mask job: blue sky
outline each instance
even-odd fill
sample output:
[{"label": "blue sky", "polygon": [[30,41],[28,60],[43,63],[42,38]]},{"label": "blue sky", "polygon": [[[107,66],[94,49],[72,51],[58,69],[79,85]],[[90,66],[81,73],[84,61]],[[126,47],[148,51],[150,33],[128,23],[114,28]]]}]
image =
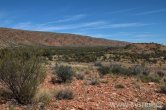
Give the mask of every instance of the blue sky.
[{"label": "blue sky", "polygon": [[55,32],[70,33],[86,35],[103,38],[117,40],[133,42],[155,42],[159,43],[166,44],[166,0],[0,0],[0,27],[4,27],[20,29],[31,30],[44,31]]}]

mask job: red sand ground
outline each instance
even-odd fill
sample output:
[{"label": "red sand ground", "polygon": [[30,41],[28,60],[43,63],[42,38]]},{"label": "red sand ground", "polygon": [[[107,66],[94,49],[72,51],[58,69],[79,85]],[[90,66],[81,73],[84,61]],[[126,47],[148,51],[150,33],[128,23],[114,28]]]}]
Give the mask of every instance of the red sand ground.
[{"label": "red sand ground", "polygon": [[[115,104],[122,103],[126,105],[132,103],[137,104],[142,102],[151,103],[157,103],[166,104],[166,95],[159,93],[155,92],[159,89],[159,85],[154,83],[145,83],[137,82],[136,79],[132,78],[127,78],[123,77],[113,78],[109,76],[107,77],[102,78],[102,80],[108,80],[108,83],[101,83],[98,85],[89,85],[85,84],[86,80],[78,80],[74,79],[71,84],[54,84],[50,83],[52,75],[49,73],[45,81],[40,87],[45,88],[51,90],[55,90],[59,88],[62,88],[67,87],[74,91],[74,99],[70,100],[57,100],[53,97],[51,102],[50,103],[46,108],[46,110],[141,110],[136,108],[129,105],[127,106],[130,108],[124,107],[122,108],[114,107],[111,103]],[[8,110],[9,102],[5,103],[1,103],[0,106],[0,110]],[[118,89],[114,87],[117,84],[123,84],[125,88],[121,89]],[[25,110],[26,106],[17,106],[17,110]],[[87,77],[89,77],[88,74]]]}]

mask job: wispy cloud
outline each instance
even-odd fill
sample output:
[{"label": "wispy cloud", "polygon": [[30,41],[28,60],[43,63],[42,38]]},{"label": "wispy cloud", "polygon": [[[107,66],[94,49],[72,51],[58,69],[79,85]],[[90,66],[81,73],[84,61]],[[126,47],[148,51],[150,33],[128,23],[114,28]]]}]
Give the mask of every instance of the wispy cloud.
[{"label": "wispy cloud", "polygon": [[112,23],[114,24],[107,23],[106,25],[106,23],[102,25],[94,27],[88,28],[89,29],[107,29],[111,28],[109,29],[114,28],[127,28],[136,27],[140,27],[149,25],[150,24],[136,22],[132,22],[134,23]]},{"label": "wispy cloud", "polygon": [[108,28],[106,27],[111,28],[122,28],[133,27],[137,27],[149,25],[144,23],[140,23],[134,22],[136,23],[126,23],[112,24],[105,27]]},{"label": "wispy cloud", "polygon": [[[131,22],[113,23],[108,22],[110,21],[102,20],[98,20],[86,22],[85,17],[86,19],[90,17],[85,14],[76,14],[72,16],[65,16],[54,21],[49,21],[41,23],[37,23],[29,21],[25,22],[21,22],[15,23],[10,24],[9,27],[20,29],[30,30],[43,31],[58,31],[75,30],[84,30],[88,31],[97,29],[98,30],[108,29],[117,28],[123,28],[140,27],[150,25],[148,24],[137,22]],[[130,9],[123,10],[124,11],[128,11],[136,9],[134,8]],[[115,11],[118,13],[122,12],[122,10],[119,10],[120,11]]]},{"label": "wispy cloud", "polygon": [[129,12],[137,9],[139,8],[132,8],[128,9],[118,10],[110,12],[110,14],[116,14],[120,13]]},{"label": "wispy cloud", "polygon": [[157,10],[154,10],[142,12],[134,14],[135,15],[146,15],[153,14],[157,13],[166,12],[166,9],[161,9]]},{"label": "wispy cloud", "polygon": [[87,16],[84,14],[76,14],[78,15],[69,16],[59,19],[52,21],[47,22],[40,25],[46,25],[59,23],[63,23],[67,22],[76,21],[84,18],[85,17]]},{"label": "wispy cloud", "polygon": [[83,28],[93,27],[103,24],[103,22],[101,21],[96,21],[94,22],[89,22],[77,24],[71,24],[63,25],[49,26],[43,26],[45,27],[38,25],[38,26],[37,30],[48,31],[64,30],[78,29]]},{"label": "wispy cloud", "polygon": [[23,29],[33,30],[44,31],[50,31],[65,30],[77,29],[84,28],[93,27],[101,25],[105,23],[106,22],[100,21],[93,21],[95,22],[90,22],[75,24],[58,25],[52,25],[52,24],[50,25],[36,24],[29,22],[27,22],[19,23],[13,26],[12,28]]},{"label": "wispy cloud", "polygon": [[84,18],[86,15],[84,14],[80,14],[76,15],[70,16],[60,20],[57,20],[57,22],[65,22],[77,20]]},{"label": "wispy cloud", "polygon": [[27,22],[19,23],[13,26],[12,28],[23,29],[31,30],[46,31],[52,31],[65,30],[80,29],[90,30],[91,29],[99,29],[114,28],[123,28],[136,27],[145,26],[149,24],[139,23],[122,23],[112,24],[102,21],[91,21],[93,22],[88,22],[73,24],[54,25],[50,24],[52,25],[35,24],[30,22]]}]

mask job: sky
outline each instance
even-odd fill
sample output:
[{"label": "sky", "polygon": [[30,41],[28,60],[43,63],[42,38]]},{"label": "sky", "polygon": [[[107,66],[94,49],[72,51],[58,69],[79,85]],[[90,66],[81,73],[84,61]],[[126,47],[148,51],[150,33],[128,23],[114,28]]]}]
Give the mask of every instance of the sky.
[{"label": "sky", "polygon": [[133,42],[153,42],[162,44],[166,44],[166,0],[0,0],[0,27],[13,28],[18,29],[38,31],[58,32],[65,33],[69,33],[85,35],[101,38],[124,41]]}]

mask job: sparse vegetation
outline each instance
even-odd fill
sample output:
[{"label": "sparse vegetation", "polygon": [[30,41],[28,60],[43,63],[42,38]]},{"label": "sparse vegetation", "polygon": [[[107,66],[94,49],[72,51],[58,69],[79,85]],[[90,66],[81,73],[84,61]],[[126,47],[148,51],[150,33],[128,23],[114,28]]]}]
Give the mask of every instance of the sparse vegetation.
[{"label": "sparse vegetation", "polygon": [[47,90],[42,90],[38,91],[33,100],[34,100],[35,103],[39,103],[43,108],[45,107],[50,103],[53,96],[53,94],[51,94],[51,92]]},{"label": "sparse vegetation", "polygon": [[57,92],[55,96],[57,100],[70,100],[74,98],[74,96],[73,92],[69,89],[62,89],[58,91]]},{"label": "sparse vegetation", "polygon": [[159,83],[161,79],[160,77],[153,75],[140,75],[139,77],[141,81],[147,83],[148,82],[152,82]]},{"label": "sparse vegetation", "polygon": [[110,67],[108,66],[103,66],[103,65],[99,67],[98,70],[100,74],[101,75],[105,75],[109,73],[110,71]]},{"label": "sparse vegetation", "polygon": [[98,85],[99,83],[99,79],[96,77],[91,77],[89,80],[89,84],[92,85]]},{"label": "sparse vegetation", "polygon": [[127,68],[122,67],[121,65],[115,64],[111,64],[110,67],[110,69],[113,74],[124,75],[129,75],[130,73],[129,69]]},{"label": "sparse vegetation", "polygon": [[75,75],[76,79],[81,80],[85,79],[84,78],[84,74],[82,73],[76,73]]},{"label": "sparse vegetation", "polygon": [[[51,70],[53,65],[57,65],[53,70],[53,76],[49,74],[42,86],[46,84],[46,87],[51,85],[51,89],[55,87],[55,91],[57,87],[64,87],[67,85],[70,87],[78,88],[78,94],[76,95],[85,94],[81,91],[86,87],[87,89],[86,93],[96,93],[96,91],[102,87],[101,92],[107,89],[111,89],[114,84],[115,95],[117,91],[122,91],[124,87],[128,91],[134,92],[131,88],[142,90],[142,86],[147,85],[141,82],[156,82],[154,83],[148,83],[148,85],[154,84],[154,87],[158,88],[156,83],[162,84],[160,83],[166,82],[165,78],[165,62],[163,57],[164,53],[160,52],[152,53],[141,52],[139,53],[127,50],[122,47],[115,47],[117,48],[109,47],[41,47],[34,50],[30,48],[22,48],[20,52],[20,48],[12,48],[4,49],[0,50],[0,70],[1,76],[6,80],[8,77],[5,78],[3,72],[10,75],[10,84],[12,81],[14,90],[16,90],[22,95],[13,96],[13,90],[10,86],[5,86],[12,93],[6,97],[6,101],[10,100],[10,98],[15,98],[19,103],[24,104],[30,104],[30,110],[34,105],[36,109],[47,109],[51,103],[53,96],[57,99],[58,105],[61,101],[60,100],[69,100],[74,98],[73,92],[69,89],[63,89],[59,90],[56,94],[50,94],[50,92],[44,92],[40,93],[36,92],[38,90],[38,86],[44,78],[42,75],[45,76],[41,68],[44,65]],[[159,90],[164,95],[166,86],[162,86]],[[50,77],[52,78],[52,82],[56,85],[47,84],[51,82],[49,81]],[[20,87],[23,86],[21,91],[17,90],[18,86]],[[65,84],[67,82],[71,82],[74,77],[73,83],[69,83]],[[20,86],[19,82],[26,83]],[[0,83],[8,85],[1,80]],[[123,84],[119,79],[126,82]],[[136,86],[137,82],[138,80],[140,84]],[[0,101],[5,99],[0,97]],[[31,80],[35,78],[35,82]],[[135,84],[131,82],[134,80]],[[27,80],[21,80],[25,78]],[[37,83],[36,78],[39,82]],[[36,73],[41,73],[40,75]],[[137,95],[140,97],[142,95]],[[10,73],[15,73],[13,74],[9,74]],[[87,84],[85,85],[81,83]],[[105,96],[106,92],[103,96]],[[3,96],[7,96],[3,94]],[[15,77],[16,79],[12,78]],[[84,81],[77,81],[82,80]],[[31,91],[33,92],[26,92]]]},{"label": "sparse vegetation", "polygon": [[116,86],[115,84],[115,88],[120,89],[124,88],[125,87],[121,84],[117,84]]},{"label": "sparse vegetation", "polygon": [[[166,110],[166,36],[164,36],[166,33],[166,0],[0,0],[0,110]],[[140,43],[142,41],[145,43]]]},{"label": "sparse vegetation", "polygon": [[130,69],[130,73],[133,75],[148,75],[149,73],[148,69],[140,65],[135,65],[130,68],[128,69]]},{"label": "sparse vegetation", "polygon": [[110,67],[112,73],[114,73],[119,74],[117,73],[122,73],[123,70],[121,66],[116,64],[111,64]]},{"label": "sparse vegetation", "polygon": [[73,67],[61,65],[56,67],[55,68],[54,74],[58,77],[58,80],[62,82],[66,82],[69,81],[67,82],[71,81],[74,75],[74,72],[72,68]]}]

